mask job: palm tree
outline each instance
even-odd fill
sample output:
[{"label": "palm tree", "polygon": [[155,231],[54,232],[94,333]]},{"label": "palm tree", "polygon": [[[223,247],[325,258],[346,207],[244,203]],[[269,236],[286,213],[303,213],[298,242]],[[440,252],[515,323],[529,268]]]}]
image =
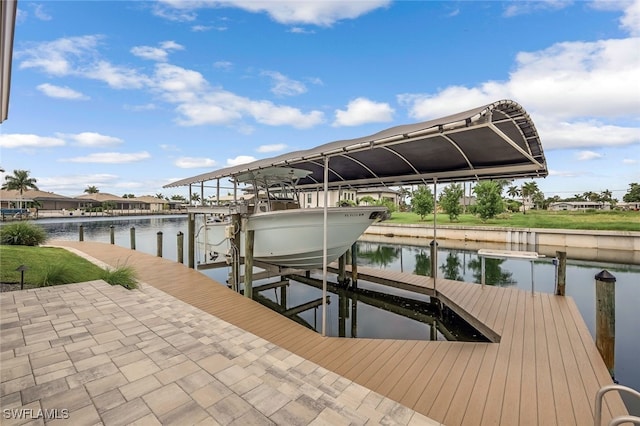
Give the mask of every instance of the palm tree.
[{"label": "palm tree", "polygon": [[29,177],[29,171],[25,170],[14,170],[13,175],[9,175],[5,176],[5,181],[2,185],[1,189],[6,190],[15,190],[19,191],[20,195],[20,204],[19,208],[23,208],[22,203],[23,192],[30,189],[39,190],[36,184],[37,180],[34,178]]},{"label": "palm tree", "polygon": [[154,196],[159,199],[164,199],[165,197],[162,193],[158,193]]},{"label": "palm tree", "polygon": [[196,193],[192,194],[191,195],[191,204],[196,205],[200,200],[200,195]]},{"label": "palm tree", "polygon": [[513,185],[508,188],[507,193],[510,197],[514,198],[520,195],[521,191],[520,190],[517,186]]},{"label": "palm tree", "polygon": [[95,186],[87,186],[87,188],[83,191],[86,193],[91,194],[95,194],[99,192],[99,189]]},{"label": "palm tree", "polygon": [[535,193],[539,192],[539,187],[538,189],[537,183],[532,181],[533,182],[528,182],[523,184],[522,186],[521,193],[523,200],[523,214],[526,214],[526,200],[533,196]]}]

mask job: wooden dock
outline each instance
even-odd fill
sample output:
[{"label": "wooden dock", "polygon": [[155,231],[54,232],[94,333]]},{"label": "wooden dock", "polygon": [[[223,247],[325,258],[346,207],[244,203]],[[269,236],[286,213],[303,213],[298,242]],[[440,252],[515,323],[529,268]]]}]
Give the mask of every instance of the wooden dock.
[{"label": "wooden dock", "polygon": [[[458,312],[495,334],[493,343],[482,343],[377,339],[350,339],[322,336],[215,282],[201,273],[175,262],[113,245],[90,242],[56,241],[55,245],[74,248],[111,265],[133,265],[142,281],[194,306],[246,330],[440,422],[449,425],[592,425],[596,391],[613,381],[572,298],[508,288],[476,285],[443,279],[437,279],[437,295]],[[359,276],[370,275],[433,291],[433,279],[425,277],[359,267]],[[610,418],[628,413],[621,399],[616,393],[608,393],[603,408],[603,424],[608,424]]]}]

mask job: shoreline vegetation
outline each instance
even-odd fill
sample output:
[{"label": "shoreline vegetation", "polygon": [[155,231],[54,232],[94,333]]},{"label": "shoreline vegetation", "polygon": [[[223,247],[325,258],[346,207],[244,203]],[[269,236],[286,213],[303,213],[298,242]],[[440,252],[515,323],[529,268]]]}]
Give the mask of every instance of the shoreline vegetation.
[{"label": "shoreline vegetation", "polygon": [[[40,246],[29,246],[7,245],[2,244],[0,248],[0,259],[2,259],[0,270],[0,292],[34,288],[91,281],[101,279],[112,285],[119,285],[132,290],[137,287],[136,271],[131,265],[122,265],[114,268],[104,269],[81,257],[63,248]],[[23,276],[19,269],[22,266],[26,266]]]},{"label": "shoreline vegetation", "polygon": [[[525,213],[503,213],[493,219],[482,220],[479,216],[468,213],[460,214],[457,220],[452,221],[446,213],[438,213],[436,220],[438,226],[461,226],[484,227],[565,229],[578,230],[619,231],[629,231],[640,232],[640,211],[626,210],[590,211],[563,211],[529,210]],[[395,211],[384,223],[395,224],[405,224],[433,226],[433,213],[425,215],[423,219],[416,213]],[[116,215],[108,216],[47,216],[26,219],[35,223],[42,219],[69,219],[107,217],[115,219],[123,219],[127,217],[152,216],[164,216],[169,214],[178,216],[187,214],[187,212],[153,212],[142,214],[138,212],[131,214],[120,212]]]},{"label": "shoreline vegetation", "polygon": [[[461,214],[456,221],[451,221],[446,213],[437,213],[436,222],[439,227],[448,225],[457,226],[492,227],[519,228],[534,228],[612,231],[631,231],[640,232],[640,212],[634,211],[589,211],[579,212],[530,210],[525,213],[504,213],[495,218],[483,221],[477,215],[467,214]],[[422,220],[418,214],[410,212],[394,212],[390,218],[384,222],[391,224],[423,224],[428,227],[433,225],[433,214],[427,215]]]}]

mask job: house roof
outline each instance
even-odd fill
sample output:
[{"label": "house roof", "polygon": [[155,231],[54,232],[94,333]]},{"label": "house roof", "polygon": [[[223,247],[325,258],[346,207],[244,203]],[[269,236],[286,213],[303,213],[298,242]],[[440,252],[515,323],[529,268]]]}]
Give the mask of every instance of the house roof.
[{"label": "house roof", "polygon": [[102,193],[98,192],[98,193],[89,194],[89,193],[81,195],[74,197],[77,199],[94,201],[99,202],[113,201],[120,202],[128,202],[131,200],[129,199],[117,196],[112,194],[106,193]]},{"label": "house roof", "polygon": [[218,170],[183,179],[169,184],[164,187],[184,186],[224,178],[233,178],[239,174],[274,166],[284,166],[312,171],[309,175],[298,182],[298,188],[322,186],[324,179],[324,159],[329,158],[328,188],[349,187],[393,186],[412,184],[426,184],[434,181],[445,182],[486,179],[507,179],[544,177],[548,174],[546,162],[538,133],[531,119],[522,106],[512,100],[502,100],[439,119],[394,127],[369,136],[348,140],[335,141],[308,150],[292,152],[278,156]]},{"label": "house roof", "polygon": [[26,201],[37,200],[74,201],[78,201],[77,199],[57,194],[51,192],[47,192],[38,190],[32,190],[24,191],[21,198],[19,190],[0,190],[0,199],[12,201],[21,200]]},{"label": "house roof", "polygon": [[169,202],[167,200],[152,196],[142,196],[138,197],[130,198],[127,200],[131,201],[135,201],[150,204],[168,204]]}]

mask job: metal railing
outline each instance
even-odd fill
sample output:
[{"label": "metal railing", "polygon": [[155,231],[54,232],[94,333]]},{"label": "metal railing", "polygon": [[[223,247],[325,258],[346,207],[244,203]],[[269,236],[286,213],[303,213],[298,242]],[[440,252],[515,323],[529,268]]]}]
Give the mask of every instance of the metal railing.
[{"label": "metal railing", "polygon": [[[603,387],[597,392],[595,402],[595,413],[594,426],[601,426],[602,416],[602,402],[605,394],[614,390],[628,393],[640,399],[640,392],[626,386],[616,384],[608,385]],[[609,426],[615,426],[627,423],[632,423],[640,426],[640,417],[629,415],[616,416],[609,422]]]}]

